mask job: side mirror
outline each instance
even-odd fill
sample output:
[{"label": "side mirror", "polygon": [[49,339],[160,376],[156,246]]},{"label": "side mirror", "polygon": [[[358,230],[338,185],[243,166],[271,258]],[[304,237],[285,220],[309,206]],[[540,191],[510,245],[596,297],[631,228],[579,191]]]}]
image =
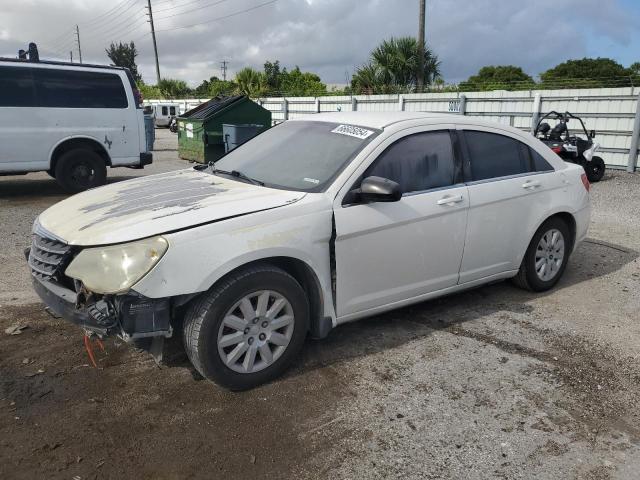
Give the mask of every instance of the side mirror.
[{"label": "side mirror", "polygon": [[375,176],[371,176],[364,179],[363,180],[360,187],[357,191],[362,202],[392,202],[399,201],[402,197],[402,191],[398,183],[385,178]]},{"label": "side mirror", "polygon": [[595,130],[591,130],[590,133],[590,138],[595,138],[596,136],[596,132]]}]

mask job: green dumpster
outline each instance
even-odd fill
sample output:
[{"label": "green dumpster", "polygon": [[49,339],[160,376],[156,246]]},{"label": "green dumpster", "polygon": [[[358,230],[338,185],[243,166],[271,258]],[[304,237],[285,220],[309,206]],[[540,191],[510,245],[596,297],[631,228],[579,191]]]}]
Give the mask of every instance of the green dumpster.
[{"label": "green dumpster", "polygon": [[259,133],[271,127],[271,112],[244,96],[232,96],[230,97],[216,97],[202,104],[178,117],[178,147],[179,157],[183,159],[203,163],[216,161],[225,154],[225,141],[223,133],[223,124],[235,124],[239,125],[256,124],[261,126]]}]

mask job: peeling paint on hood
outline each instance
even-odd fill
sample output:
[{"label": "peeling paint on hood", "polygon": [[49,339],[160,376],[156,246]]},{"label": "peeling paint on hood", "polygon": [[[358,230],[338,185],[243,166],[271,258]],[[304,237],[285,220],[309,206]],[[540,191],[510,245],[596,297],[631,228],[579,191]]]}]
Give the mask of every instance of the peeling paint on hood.
[{"label": "peeling paint on hood", "polygon": [[306,193],[267,188],[217,176],[190,169],[149,176],[108,185],[75,195],[51,207],[40,215],[39,220],[42,227],[70,244],[86,246],[125,242],[182,229],[231,217],[282,206],[295,202],[304,197]]}]

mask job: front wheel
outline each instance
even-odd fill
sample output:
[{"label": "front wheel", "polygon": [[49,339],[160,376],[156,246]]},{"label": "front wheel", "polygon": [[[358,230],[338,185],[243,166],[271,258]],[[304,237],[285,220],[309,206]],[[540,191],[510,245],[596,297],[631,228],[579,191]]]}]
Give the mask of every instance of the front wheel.
[{"label": "front wheel", "polygon": [[279,268],[267,265],[248,268],[232,274],[194,302],[187,311],[184,323],[184,343],[187,354],[195,369],[205,377],[232,390],[245,390],[267,382],[282,374],[289,366],[302,348],[309,324],[309,307],[305,292],[294,278]]},{"label": "front wheel", "polygon": [[605,164],[602,158],[597,156],[593,156],[591,160],[585,163],[584,167],[588,180],[592,183],[600,181],[603,177],[605,172]]},{"label": "front wheel", "polygon": [[525,289],[538,292],[549,290],[559,281],[565,270],[571,249],[571,238],[568,226],[562,219],[556,217],[548,220],[536,231],[526,252],[517,275],[513,278],[513,282],[518,286]]}]

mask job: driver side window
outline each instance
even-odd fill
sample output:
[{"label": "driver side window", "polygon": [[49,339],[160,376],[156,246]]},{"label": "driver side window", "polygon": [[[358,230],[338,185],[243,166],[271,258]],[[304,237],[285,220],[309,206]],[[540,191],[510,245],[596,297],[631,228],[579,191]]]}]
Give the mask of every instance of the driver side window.
[{"label": "driver side window", "polygon": [[455,181],[455,165],[451,138],[449,130],[441,130],[412,134],[397,141],[388,147],[374,162],[367,170],[362,177],[376,176],[393,180],[399,184],[404,194],[423,191],[453,185]]}]

